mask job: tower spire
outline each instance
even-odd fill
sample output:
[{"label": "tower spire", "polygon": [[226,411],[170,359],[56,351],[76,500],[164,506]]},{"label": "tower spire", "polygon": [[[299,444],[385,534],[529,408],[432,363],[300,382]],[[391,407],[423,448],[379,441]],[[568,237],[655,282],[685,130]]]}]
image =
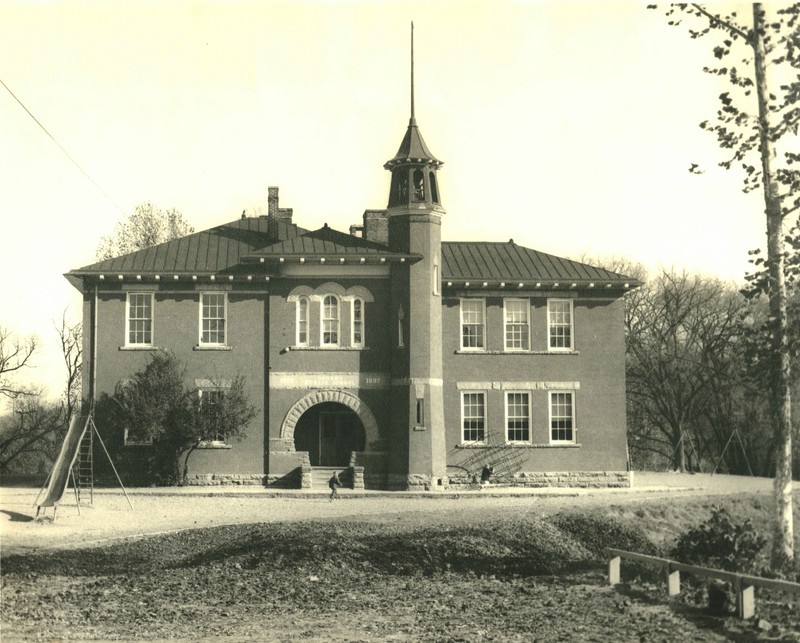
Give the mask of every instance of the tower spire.
[{"label": "tower spire", "polygon": [[412,124],[415,120],[414,90],[414,24],[411,20],[411,62],[410,69],[411,77],[410,98],[411,102],[410,107],[411,107],[410,116]]}]

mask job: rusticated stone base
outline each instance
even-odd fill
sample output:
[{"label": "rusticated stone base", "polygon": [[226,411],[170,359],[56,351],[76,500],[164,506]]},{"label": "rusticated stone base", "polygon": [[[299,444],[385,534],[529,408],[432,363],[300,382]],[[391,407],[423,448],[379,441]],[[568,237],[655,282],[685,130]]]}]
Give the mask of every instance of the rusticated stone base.
[{"label": "rusticated stone base", "polygon": [[190,486],[219,486],[223,485],[256,486],[263,486],[267,481],[267,476],[263,474],[190,474],[185,483]]},{"label": "rusticated stone base", "polygon": [[[627,488],[632,486],[632,472],[624,471],[572,471],[570,472],[519,472],[510,477],[499,477],[490,481],[494,484],[506,487],[522,487],[533,488],[556,487],[589,488]],[[467,473],[450,477],[450,485],[465,486],[475,483]]]},{"label": "rusticated stone base", "polygon": [[352,476],[352,489],[365,489],[365,484],[364,467],[360,466],[351,466]]},{"label": "rusticated stone base", "polygon": [[386,477],[386,489],[391,490],[424,491],[442,491],[448,488],[448,478],[438,478],[420,474],[388,474]]}]

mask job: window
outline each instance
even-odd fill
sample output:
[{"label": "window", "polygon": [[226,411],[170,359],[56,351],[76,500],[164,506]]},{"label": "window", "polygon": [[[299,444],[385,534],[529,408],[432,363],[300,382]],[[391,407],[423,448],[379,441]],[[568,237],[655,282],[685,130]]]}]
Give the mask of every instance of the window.
[{"label": "window", "polygon": [[575,430],[573,392],[550,392],[550,439],[551,443],[564,442],[575,443]]},{"label": "window", "polygon": [[389,207],[407,204],[408,198],[409,184],[408,169],[403,167],[393,169],[392,176]]},{"label": "window", "polygon": [[225,391],[222,389],[199,389],[198,393],[200,398],[200,415],[204,430],[202,442],[207,445],[217,446],[226,444],[226,435],[220,426],[219,419]]},{"label": "window", "polygon": [[486,416],[485,399],[485,393],[481,392],[464,392],[462,395],[462,420],[463,442],[483,442],[485,439],[485,420]]},{"label": "window", "polygon": [[404,347],[404,320],[405,314],[402,305],[400,305],[397,311],[398,333],[398,347],[400,348]]},{"label": "window", "polygon": [[152,346],[153,338],[153,293],[130,292],[127,299],[127,319],[126,346]]},{"label": "window", "polygon": [[215,292],[213,293],[201,293],[200,320],[200,345],[213,346],[224,346],[226,343],[226,293],[222,292]]},{"label": "window", "polygon": [[416,426],[425,426],[424,400],[423,398],[416,398]]},{"label": "window", "polygon": [[556,299],[548,300],[548,346],[551,351],[567,351],[573,349],[573,305],[572,300]]},{"label": "window", "polygon": [[413,175],[413,197],[414,201],[425,201],[424,178],[422,170],[416,169]]},{"label": "window", "polygon": [[506,395],[506,438],[508,442],[530,442],[530,412],[529,393],[525,392],[508,392]]},{"label": "window", "polygon": [[485,346],[485,301],[482,299],[461,299],[461,322],[462,326],[461,343],[461,348],[465,350],[484,350]]},{"label": "window", "polygon": [[439,204],[439,199],[436,175],[434,172],[430,172],[429,177],[432,199],[433,203]]},{"label": "window", "polygon": [[505,349],[508,351],[524,351],[529,350],[529,314],[530,306],[528,300],[512,299],[505,299],[504,304],[505,328]]},{"label": "window", "polygon": [[322,305],[322,346],[338,346],[339,342],[339,302],[336,296],[332,295],[326,295],[323,300]]},{"label": "window", "polygon": [[153,444],[153,438],[142,435],[140,435],[140,431],[131,430],[125,427],[124,432],[124,446],[149,446]]},{"label": "window", "polygon": [[352,338],[351,345],[355,347],[361,347],[364,343],[364,304],[363,300],[359,298],[355,298],[352,303]]},{"label": "window", "polygon": [[308,346],[308,312],[309,300],[305,297],[301,297],[296,304],[296,344],[299,346]]}]

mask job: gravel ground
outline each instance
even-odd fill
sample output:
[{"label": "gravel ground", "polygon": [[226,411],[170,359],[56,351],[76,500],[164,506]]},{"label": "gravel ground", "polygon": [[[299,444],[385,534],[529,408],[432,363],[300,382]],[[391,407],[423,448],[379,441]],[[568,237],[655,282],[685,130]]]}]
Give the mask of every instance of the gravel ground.
[{"label": "gravel ground", "polygon": [[[118,489],[97,489],[92,507],[82,505],[80,515],[71,490],[66,493],[58,510],[56,521],[33,522],[37,488],[0,487],[0,553],[4,555],[56,548],[79,547],[106,543],[111,539],[171,532],[177,530],[232,524],[376,516],[414,514],[452,514],[456,519],[464,506],[503,513],[552,512],[565,507],[582,507],[649,502],[663,499],[744,493],[771,493],[771,479],[720,475],[636,473],[634,487],[630,489],[605,490],[567,489],[536,489],[526,490],[503,488],[447,494],[359,492],[341,489],[342,501],[328,503],[327,492],[273,491],[261,488],[225,487],[150,488],[127,490],[134,508],[129,509],[126,499]],[[46,509],[46,517],[52,518],[52,509]]]},{"label": "gravel ground", "polygon": [[459,494],[396,494],[344,492],[342,500],[330,503],[325,494],[241,489],[129,489],[135,510],[129,510],[123,494],[106,489],[96,494],[93,508],[83,507],[80,517],[72,497],[66,496],[55,521],[32,522],[35,489],[0,488],[0,535],[2,539],[2,641],[34,640],[337,641],[800,641],[800,605],[780,595],[758,596],[756,620],[746,621],[706,612],[702,585],[693,589],[687,579],[681,599],[668,601],[659,575],[625,569],[623,586],[607,587],[603,548],[611,545],[654,554],[674,541],[675,535],[709,515],[713,505],[724,504],[734,518],[752,518],[767,529],[772,481],[763,479],[649,474],[637,476],[636,489],[611,491],[545,490],[526,492],[498,489]]}]

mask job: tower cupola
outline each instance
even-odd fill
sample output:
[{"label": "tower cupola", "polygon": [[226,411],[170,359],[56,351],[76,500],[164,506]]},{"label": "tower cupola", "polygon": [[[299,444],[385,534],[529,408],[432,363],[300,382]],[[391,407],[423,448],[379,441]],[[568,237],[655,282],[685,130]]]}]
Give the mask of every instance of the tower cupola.
[{"label": "tower cupola", "polygon": [[407,130],[396,155],[384,164],[384,168],[392,173],[388,205],[390,217],[394,208],[413,209],[422,209],[426,208],[441,209],[441,202],[436,172],[444,164],[432,154],[425,143],[415,119],[414,90],[414,69],[413,26],[412,22],[411,42],[411,114]]}]

